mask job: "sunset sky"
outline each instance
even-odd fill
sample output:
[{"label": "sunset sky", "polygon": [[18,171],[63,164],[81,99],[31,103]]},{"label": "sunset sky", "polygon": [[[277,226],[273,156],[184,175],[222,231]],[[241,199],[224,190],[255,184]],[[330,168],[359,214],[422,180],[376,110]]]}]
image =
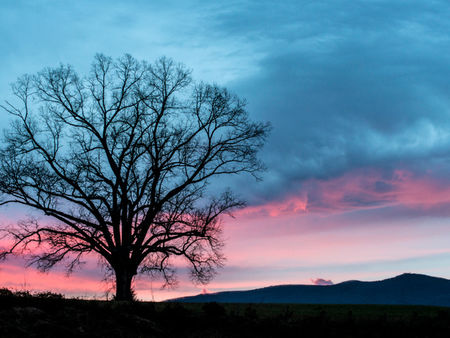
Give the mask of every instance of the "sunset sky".
[{"label": "sunset sky", "polygon": [[[248,110],[253,120],[272,122],[272,132],[260,156],[268,168],[261,182],[245,175],[228,179],[217,186],[218,190],[227,186],[248,201],[248,206],[223,220],[227,264],[207,286],[191,284],[181,264],[178,289],[160,291],[160,282],[143,277],[136,281],[137,294],[142,299],[161,299],[204,292],[248,289],[278,284],[337,283],[348,279],[377,280],[412,271],[450,279],[450,20],[450,2],[441,0],[289,1],[109,1],[3,0],[0,4],[0,102],[11,98],[10,84],[19,76],[63,63],[72,65],[81,74],[87,73],[95,54],[99,52],[116,58],[128,52],[138,59],[152,61],[164,54],[192,68],[194,79],[225,86],[248,101]],[[109,288],[95,257],[88,257],[85,267],[66,278],[63,267],[47,274],[24,268],[24,262],[17,257],[0,263],[0,287],[36,290],[51,290],[77,296],[102,297]],[[0,208],[0,227],[12,224],[27,214],[28,210],[10,206]],[[0,125],[6,129],[10,117],[0,108]]]}]

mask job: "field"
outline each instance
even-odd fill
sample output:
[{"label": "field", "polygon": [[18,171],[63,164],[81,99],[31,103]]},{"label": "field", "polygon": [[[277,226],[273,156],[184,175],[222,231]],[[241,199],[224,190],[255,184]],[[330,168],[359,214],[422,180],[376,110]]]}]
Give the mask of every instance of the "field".
[{"label": "field", "polygon": [[136,302],[132,303],[69,299],[50,293],[31,295],[27,293],[12,293],[6,290],[0,290],[0,337],[172,337],[410,337],[450,337],[450,308],[418,306],[342,305],[228,304],[207,303],[201,304]]}]

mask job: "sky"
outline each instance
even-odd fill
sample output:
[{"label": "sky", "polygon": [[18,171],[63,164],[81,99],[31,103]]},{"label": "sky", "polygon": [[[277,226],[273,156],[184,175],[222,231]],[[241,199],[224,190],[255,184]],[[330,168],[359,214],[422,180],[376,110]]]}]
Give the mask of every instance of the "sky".
[{"label": "sky", "polygon": [[[114,57],[129,53],[138,59],[152,61],[164,55],[191,67],[195,80],[223,85],[248,101],[247,109],[253,120],[271,122],[272,132],[260,155],[267,168],[261,182],[244,175],[227,180],[226,184],[248,201],[248,206],[223,220],[227,264],[207,286],[191,284],[180,265],[180,283],[176,289],[160,290],[160,282],[141,277],[135,282],[138,298],[158,300],[203,292],[249,289],[278,284],[331,284],[353,279],[378,280],[410,271],[450,278],[450,52],[450,4],[446,1],[397,0],[273,1],[109,1],[1,0],[0,5],[0,102],[11,98],[10,84],[23,73],[34,73],[45,67],[70,63],[81,75],[87,72],[95,54],[99,52]],[[94,257],[88,257],[86,265],[67,278],[61,267],[45,275],[25,266],[19,257],[0,263],[0,286],[20,289],[49,290],[85,297],[103,297],[110,287]],[[15,207],[1,207],[0,226],[14,223],[28,211]],[[0,109],[0,125],[6,129],[10,117]]]}]

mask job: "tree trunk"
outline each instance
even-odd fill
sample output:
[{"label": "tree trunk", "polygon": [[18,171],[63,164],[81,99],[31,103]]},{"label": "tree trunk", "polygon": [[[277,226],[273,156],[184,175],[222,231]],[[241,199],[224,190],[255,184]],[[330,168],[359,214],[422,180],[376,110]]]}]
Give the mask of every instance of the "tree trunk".
[{"label": "tree trunk", "polygon": [[126,270],[115,270],[116,280],[116,293],[115,300],[124,301],[132,301],[134,297],[133,298],[133,293],[131,287],[132,280],[134,275],[130,273]]}]

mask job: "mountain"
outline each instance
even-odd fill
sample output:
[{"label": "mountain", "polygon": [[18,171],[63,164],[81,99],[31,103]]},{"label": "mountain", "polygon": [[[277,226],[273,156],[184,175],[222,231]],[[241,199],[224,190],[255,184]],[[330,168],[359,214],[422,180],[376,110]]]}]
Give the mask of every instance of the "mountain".
[{"label": "mountain", "polygon": [[312,285],[280,285],[245,291],[231,291],[199,295],[168,300],[170,302],[208,302],[231,303],[294,303],[317,304],[386,304],[409,305],[423,305],[450,306],[450,280],[418,274],[406,273],[396,277],[383,280],[370,282],[356,281],[348,281],[333,285],[326,286]]}]

